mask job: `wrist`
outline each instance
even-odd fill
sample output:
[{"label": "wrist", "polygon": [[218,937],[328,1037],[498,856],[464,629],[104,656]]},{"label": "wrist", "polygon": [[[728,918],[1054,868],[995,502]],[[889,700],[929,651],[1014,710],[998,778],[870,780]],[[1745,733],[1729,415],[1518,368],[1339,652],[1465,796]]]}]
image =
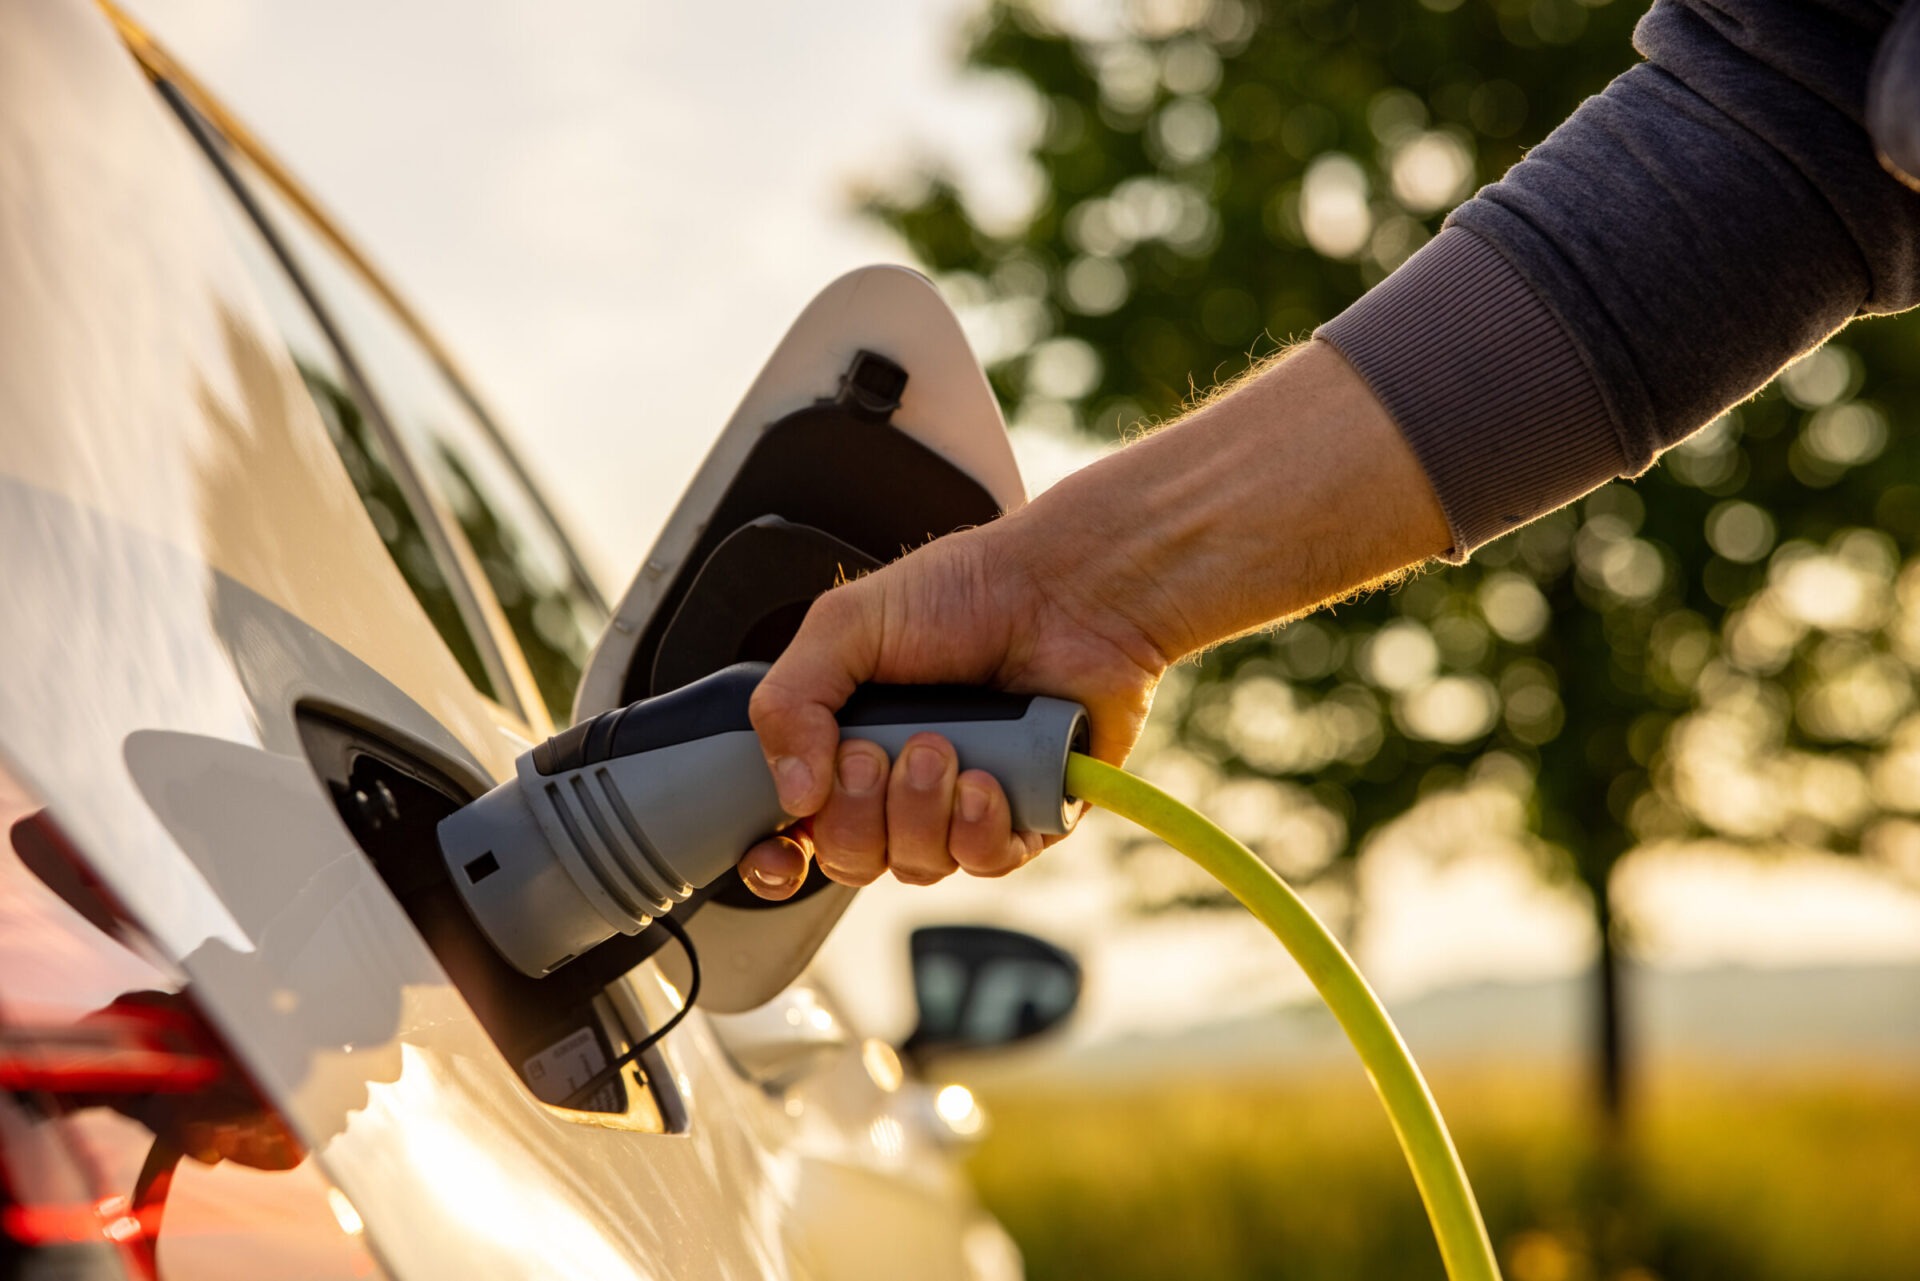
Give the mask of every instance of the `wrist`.
[{"label": "wrist", "polygon": [[1062,479],[999,524],[1006,536],[1005,554],[1027,584],[1031,607],[1054,613],[1110,641],[1139,666],[1157,673],[1208,642],[1189,621],[1189,604],[1182,599],[1181,549],[1192,539],[1165,516],[1180,505],[1157,491],[1129,446]]},{"label": "wrist", "polygon": [[1156,590],[1133,557],[1148,549],[1129,545],[1118,522],[1110,521],[1112,483],[1090,467],[1062,480],[1018,510],[981,530],[995,539],[992,572],[1011,586],[1002,602],[1038,625],[1048,621],[1102,638],[1137,668],[1156,677],[1186,652],[1154,603]]},{"label": "wrist", "polygon": [[1315,341],[1173,425],[1146,437],[1061,481],[1007,522],[1019,554],[1072,609],[1102,628],[1130,631],[1164,663],[1306,610],[1443,552],[1450,542],[1448,527],[1431,487],[1394,423],[1358,375],[1334,349]]}]

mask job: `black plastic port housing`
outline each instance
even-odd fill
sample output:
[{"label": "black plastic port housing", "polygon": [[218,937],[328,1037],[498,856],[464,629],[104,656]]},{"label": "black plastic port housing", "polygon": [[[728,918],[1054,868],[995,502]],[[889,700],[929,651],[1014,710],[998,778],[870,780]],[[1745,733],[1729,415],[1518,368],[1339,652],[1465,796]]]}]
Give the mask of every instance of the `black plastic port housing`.
[{"label": "black plastic port housing", "polygon": [[[619,935],[544,979],[525,976],[502,959],[477,928],[450,879],[436,837],[437,824],[476,795],[456,778],[345,717],[323,709],[301,707],[297,717],[306,752],[346,826],[509,1063],[535,1096],[556,1103],[566,1096],[552,1076],[560,1059],[609,1062],[619,1048],[609,1042],[608,1019],[596,1005],[607,987],[650,956],[666,935],[653,929],[633,937]],[[605,1113],[653,1112],[661,1130],[678,1128],[679,1105],[662,1083],[664,1072],[650,1054],[624,1076],[611,1082],[577,1110]]]},{"label": "black plastic port housing", "polygon": [[[658,609],[637,642],[621,693],[623,703],[665,692],[741,660],[774,658],[790,641],[811,599],[844,577],[884,564],[941,535],[998,518],[1000,505],[979,482],[890,421],[909,373],[882,355],[862,350],[844,374],[839,395],[791,413],[766,426],[708,519],[704,531],[668,585]],[[751,557],[734,540],[754,527]],[[716,634],[719,619],[728,619],[732,639]],[[759,562],[753,573],[740,573],[749,560]]]}]

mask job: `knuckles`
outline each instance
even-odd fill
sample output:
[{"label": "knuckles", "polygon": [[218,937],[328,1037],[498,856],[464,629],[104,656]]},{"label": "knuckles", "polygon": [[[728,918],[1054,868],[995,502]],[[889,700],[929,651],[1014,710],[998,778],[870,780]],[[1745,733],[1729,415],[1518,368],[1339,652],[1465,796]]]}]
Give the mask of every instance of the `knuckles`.
[{"label": "knuckles", "polygon": [[885,871],[884,864],[877,866],[865,863],[852,864],[826,856],[817,856],[816,860],[823,874],[834,882],[856,888],[864,887],[878,880]]}]

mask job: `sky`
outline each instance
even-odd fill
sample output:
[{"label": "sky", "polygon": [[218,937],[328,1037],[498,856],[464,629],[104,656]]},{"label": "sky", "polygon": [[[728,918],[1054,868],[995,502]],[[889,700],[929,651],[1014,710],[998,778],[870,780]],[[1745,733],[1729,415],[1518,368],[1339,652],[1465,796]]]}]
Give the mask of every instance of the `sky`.
[{"label": "sky", "polygon": [[[852,213],[853,191],[910,173],[920,157],[946,157],[987,215],[1016,213],[1033,194],[1019,151],[1039,117],[1017,87],[955,71],[971,0],[845,0],[832,4],[642,4],[595,0],[251,4],[236,0],[138,0],[127,5],[305,181],[449,344],[541,478],[611,593],[618,594],[738,398],[806,300],[841,272],[869,262],[907,260],[899,244]],[[1301,981],[1248,919],[1135,916],[1098,832],[1063,846],[1014,882],[950,883],[931,893],[884,886],[864,893],[825,956],[841,975],[902,974],[901,928],[917,920],[996,919],[1023,925],[1078,949],[1094,976],[1083,1026],[1095,1035],[1256,1010],[1301,995]],[[1643,855],[1621,880],[1644,955],[1667,964],[1912,959],[1920,955],[1920,893],[1895,891],[1872,873],[1813,855],[1770,862],[1686,851]],[[1442,864],[1388,848],[1370,860],[1361,962],[1390,999],[1469,979],[1568,975],[1590,964],[1594,939],[1572,891],[1540,884],[1519,852],[1495,836]],[[1031,489],[1094,455],[1056,438],[1015,434]],[[870,1021],[895,1032],[909,1015],[905,986],[844,981]]]},{"label": "sky", "polygon": [[595,0],[391,4],[375,0],[284,6],[228,0],[141,0],[128,6],[295,171],[446,340],[569,516],[570,528],[610,586],[623,586],[702,456],[789,323],[816,292],[849,268],[906,257],[888,233],[849,215],[855,190],[911,172],[918,155],[949,155],[965,166],[983,205],[1018,208],[1028,194],[1016,149],[1037,115],[1010,85],[961,79],[952,67],[969,0],[849,0],[829,5],[634,4]]}]

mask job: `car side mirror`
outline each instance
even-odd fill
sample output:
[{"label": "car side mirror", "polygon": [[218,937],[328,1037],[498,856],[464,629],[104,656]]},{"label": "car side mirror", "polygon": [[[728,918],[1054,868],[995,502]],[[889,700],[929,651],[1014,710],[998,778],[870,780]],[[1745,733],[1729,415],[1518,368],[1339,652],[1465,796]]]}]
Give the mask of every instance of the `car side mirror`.
[{"label": "car side mirror", "polygon": [[948,1052],[994,1049],[1030,1039],[1061,1025],[1075,1008],[1082,988],[1081,966],[1070,954],[1050,943],[1020,932],[985,926],[935,926],[916,929],[909,940],[919,1022],[902,1049],[913,1058]]}]

